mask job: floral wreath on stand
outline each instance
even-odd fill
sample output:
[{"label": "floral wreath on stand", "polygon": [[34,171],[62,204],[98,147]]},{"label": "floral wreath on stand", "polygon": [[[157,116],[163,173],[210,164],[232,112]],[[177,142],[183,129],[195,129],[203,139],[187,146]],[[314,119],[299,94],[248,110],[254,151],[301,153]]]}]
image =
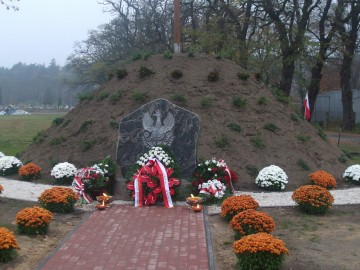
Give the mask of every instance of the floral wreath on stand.
[{"label": "floral wreath on stand", "polygon": [[235,172],[228,167],[224,160],[220,159],[213,158],[210,160],[201,161],[197,166],[193,174],[194,179],[192,182],[193,186],[196,188],[198,193],[203,194],[210,194],[216,198],[221,198],[225,195],[226,186],[234,194],[233,182],[235,182],[238,178]]},{"label": "floral wreath on stand", "polygon": [[138,207],[154,205],[158,201],[164,201],[165,208],[171,208],[173,205],[171,196],[175,194],[175,190],[181,183],[179,179],[171,177],[174,172],[175,162],[165,150],[161,147],[157,146],[158,147],[153,147],[146,153],[141,156],[136,163],[135,166],[136,173],[133,174],[131,180],[127,182],[127,187],[135,201],[135,206]]}]

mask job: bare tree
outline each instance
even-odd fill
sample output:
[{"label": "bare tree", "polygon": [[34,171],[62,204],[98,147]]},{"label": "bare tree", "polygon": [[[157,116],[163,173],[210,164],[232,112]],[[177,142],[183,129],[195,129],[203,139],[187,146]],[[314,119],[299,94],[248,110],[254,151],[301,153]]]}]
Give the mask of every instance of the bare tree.
[{"label": "bare tree", "polygon": [[359,1],[338,0],[339,9],[337,9],[335,21],[337,31],[341,38],[342,62],[340,70],[340,83],[342,91],[343,117],[343,125],[346,130],[354,130],[355,126],[355,114],[353,110],[352,97],[351,77],[352,71],[352,63],[358,40],[358,33],[360,25],[360,5]]},{"label": "bare tree", "polygon": [[261,0],[259,3],[266,13],[269,19],[275,26],[278,36],[281,50],[282,64],[282,73],[279,87],[286,95],[290,95],[291,87],[295,70],[295,63],[297,60],[304,47],[304,38],[312,11],[316,8],[320,1],[306,0],[301,1],[297,0],[286,0],[282,1],[266,0]]},{"label": "bare tree", "polygon": [[10,10],[11,9],[15,11],[19,10],[20,9],[16,6],[12,4],[12,2],[19,1],[21,0],[1,0],[0,3],[5,6],[7,10]]}]

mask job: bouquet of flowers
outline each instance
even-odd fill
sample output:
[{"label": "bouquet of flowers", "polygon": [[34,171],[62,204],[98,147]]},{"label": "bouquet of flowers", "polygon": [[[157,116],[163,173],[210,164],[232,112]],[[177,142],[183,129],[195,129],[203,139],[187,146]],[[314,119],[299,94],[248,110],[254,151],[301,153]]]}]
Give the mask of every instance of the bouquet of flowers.
[{"label": "bouquet of flowers", "polygon": [[4,157],[0,157],[0,175],[4,176],[11,175],[17,173],[22,164],[20,160],[13,156],[2,156]]},{"label": "bouquet of flowers", "polygon": [[77,170],[75,166],[73,164],[66,162],[62,162],[64,163],[59,163],[52,168],[51,173],[51,177],[52,175],[55,179],[56,184],[61,185],[71,185],[72,182],[74,177]]},{"label": "bouquet of flowers", "polygon": [[360,184],[360,165],[358,164],[354,165],[353,165],[347,168],[344,173],[343,176],[346,180],[353,182],[357,184]]},{"label": "bouquet of flowers", "polygon": [[25,180],[31,180],[29,181],[36,179],[40,176],[41,170],[41,168],[34,163],[30,162],[19,168],[19,175]]},{"label": "bouquet of flowers", "polygon": [[15,256],[16,252],[16,250],[20,248],[19,247],[16,238],[12,232],[6,228],[4,227],[0,227],[0,263],[9,261]]},{"label": "bouquet of flowers", "polygon": [[224,160],[213,158],[210,160],[206,160],[199,163],[193,174],[194,179],[192,183],[197,190],[200,184],[201,185],[209,180],[216,179],[230,188],[232,192],[234,191],[233,186],[233,182],[237,181],[237,176],[235,172],[228,167]]},{"label": "bouquet of flowers", "polygon": [[75,189],[82,202],[91,203],[93,199],[105,192],[106,192],[106,179],[109,179],[104,177],[104,172],[97,165],[92,167],[88,167],[79,169],[75,174],[74,179],[72,185]]},{"label": "bouquet of flowers", "polygon": [[221,202],[224,199],[230,195],[226,196],[226,189],[227,191],[225,184],[216,179],[212,179],[199,185],[199,194],[204,196],[202,196],[206,204],[211,203]]},{"label": "bouquet of flowers", "polygon": [[285,189],[285,184],[289,183],[288,182],[287,180],[288,178],[285,172],[279,167],[275,165],[271,165],[271,166],[266,167],[261,170],[255,180],[255,182],[259,187],[272,191],[280,191]]},{"label": "bouquet of flowers", "polygon": [[127,189],[132,192],[132,196],[135,200],[135,205],[140,207],[144,204],[148,206],[155,204],[157,200],[164,200],[165,207],[173,207],[171,197],[175,192],[175,188],[180,185],[180,180],[176,178],[171,177],[174,171],[172,166],[176,165],[174,161],[166,151],[161,147],[152,147],[149,151],[139,158],[139,159],[136,163],[137,172],[133,175],[131,180],[127,184]]}]

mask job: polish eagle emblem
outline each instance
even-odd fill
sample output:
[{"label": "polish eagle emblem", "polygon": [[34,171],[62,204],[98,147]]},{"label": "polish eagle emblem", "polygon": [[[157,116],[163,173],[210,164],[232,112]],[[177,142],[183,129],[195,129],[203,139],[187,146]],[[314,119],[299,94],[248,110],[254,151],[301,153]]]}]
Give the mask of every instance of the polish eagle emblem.
[{"label": "polish eagle emblem", "polygon": [[173,134],[173,130],[175,120],[173,115],[169,112],[162,121],[161,115],[162,117],[160,110],[156,110],[156,112],[152,115],[156,117],[155,121],[148,111],[143,116],[142,124],[145,131],[142,139],[145,146],[150,147],[161,145],[171,145],[174,138]]}]

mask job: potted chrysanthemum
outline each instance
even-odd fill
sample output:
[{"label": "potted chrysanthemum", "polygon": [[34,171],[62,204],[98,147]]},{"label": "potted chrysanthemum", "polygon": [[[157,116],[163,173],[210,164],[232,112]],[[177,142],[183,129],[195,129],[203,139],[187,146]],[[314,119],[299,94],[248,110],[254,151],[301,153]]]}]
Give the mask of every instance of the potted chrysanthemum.
[{"label": "potted chrysanthemum", "polygon": [[321,171],[317,171],[309,175],[310,180],[312,184],[321,186],[328,189],[331,189],[336,187],[336,180],[333,175],[325,171],[319,170]]},{"label": "potted chrysanthemum", "polygon": [[288,178],[285,172],[279,167],[275,165],[271,165],[271,166],[266,167],[261,170],[255,180],[255,183],[260,187],[270,191],[280,191],[285,189],[285,186],[288,182]]},{"label": "potted chrysanthemum", "polygon": [[327,211],[332,205],[334,201],[334,198],[330,192],[326,188],[316,185],[306,185],[300,187],[293,192],[292,198],[299,207],[300,210],[306,213],[311,214],[323,214],[327,212]]},{"label": "potted chrysanthemum", "polygon": [[75,193],[71,188],[63,187],[53,187],[44,191],[43,191],[38,199],[40,205],[51,212],[66,213],[70,212],[74,210],[74,206],[77,200],[78,200],[78,196]]},{"label": "potted chrysanthemum", "polygon": [[16,216],[16,220],[17,228],[18,232],[21,233],[31,235],[40,234],[44,234],[47,232],[48,228],[53,216],[51,212],[43,208],[35,206],[31,207],[25,208],[18,212]]},{"label": "potted chrysanthemum", "polygon": [[232,218],[229,225],[231,229],[235,231],[235,239],[239,239],[244,236],[260,232],[264,232],[269,233],[274,230],[275,226],[274,220],[268,214],[252,209],[248,209],[239,213]]},{"label": "potted chrysanthemum", "polygon": [[52,168],[51,172],[51,176],[53,176],[55,180],[55,183],[59,185],[71,185],[75,174],[77,170],[75,166],[73,164],[66,162],[62,162],[64,163],[59,163]]},{"label": "potted chrysanthemum", "polygon": [[26,180],[31,181],[40,177],[41,172],[41,168],[39,166],[32,162],[26,164],[21,167],[20,168],[18,172],[22,179]]},{"label": "potted chrysanthemum", "polygon": [[242,211],[249,209],[255,209],[259,207],[259,205],[257,201],[253,199],[250,195],[241,195],[239,196],[232,196],[227,198],[222,202],[221,209],[221,215],[225,220],[229,221],[237,214]]},{"label": "potted chrysanthemum", "polygon": [[346,180],[354,183],[358,185],[360,184],[360,165],[358,164],[350,166],[345,170],[343,176]]},{"label": "potted chrysanthemum", "polygon": [[4,157],[0,157],[0,175],[5,176],[16,174],[21,166],[22,166],[22,162],[20,160],[13,156],[2,156]]},{"label": "potted chrysanthemum", "polygon": [[19,249],[19,247],[16,238],[13,233],[8,229],[4,227],[0,227],[0,262],[7,262],[14,258],[16,254],[17,249]]},{"label": "potted chrysanthemum", "polygon": [[242,237],[240,240],[235,241],[233,245],[233,249],[238,259],[237,269],[260,269],[275,270],[279,269],[283,260],[285,254],[289,254],[288,250],[285,245],[284,241],[281,240],[267,233],[261,232]]}]

